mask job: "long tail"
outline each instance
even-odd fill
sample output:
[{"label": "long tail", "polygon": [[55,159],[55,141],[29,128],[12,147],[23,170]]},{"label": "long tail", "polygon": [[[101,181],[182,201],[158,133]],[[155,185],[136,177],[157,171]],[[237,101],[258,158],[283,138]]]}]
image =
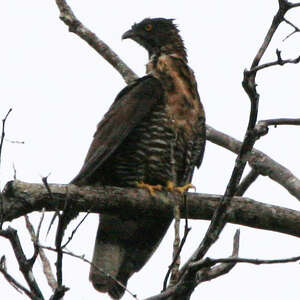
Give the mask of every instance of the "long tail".
[{"label": "long tail", "polygon": [[120,299],[124,293],[124,288],[117,283],[116,279],[126,286],[128,280],[133,273],[140,270],[151,256],[159,244],[170,224],[171,218],[146,218],[142,216],[132,219],[118,217],[107,215],[100,215],[100,219],[95,244],[92,265],[90,271],[90,279],[95,289],[101,292],[108,292],[113,299]]}]

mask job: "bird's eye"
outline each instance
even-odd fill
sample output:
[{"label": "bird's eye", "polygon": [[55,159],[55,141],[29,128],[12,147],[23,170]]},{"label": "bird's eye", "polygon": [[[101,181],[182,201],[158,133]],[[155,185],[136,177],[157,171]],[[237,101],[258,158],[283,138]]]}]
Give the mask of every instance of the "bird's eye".
[{"label": "bird's eye", "polygon": [[149,32],[151,31],[153,27],[152,24],[148,24],[146,25],[145,25],[144,29]]}]

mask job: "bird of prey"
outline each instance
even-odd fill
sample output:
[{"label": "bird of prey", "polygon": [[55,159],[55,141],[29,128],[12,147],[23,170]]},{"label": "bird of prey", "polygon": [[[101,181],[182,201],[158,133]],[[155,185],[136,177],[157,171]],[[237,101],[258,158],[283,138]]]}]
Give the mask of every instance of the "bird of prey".
[{"label": "bird of prey", "polygon": [[[123,34],[122,38],[134,40],[148,51],[149,59],[147,66],[147,75],[124,88],[119,94],[99,124],[81,170],[71,183],[78,185],[105,185],[121,187],[145,187],[153,195],[157,189],[163,189],[184,192],[190,185],[195,166],[199,167],[202,161],[205,145],[205,114],[199,97],[193,71],[188,67],[186,51],[178,29],[172,19],[158,18],[146,18]],[[171,216],[158,215],[154,218],[141,216],[129,217],[123,212],[118,215],[101,214],[94,248],[93,261],[90,272],[90,279],[94,287],[101,292],[107,292],[114,300],[122,297],[124,290],[113,278],[115,278],[125,286],[130,276],[142,268],[160,243],[171,222]]]}]

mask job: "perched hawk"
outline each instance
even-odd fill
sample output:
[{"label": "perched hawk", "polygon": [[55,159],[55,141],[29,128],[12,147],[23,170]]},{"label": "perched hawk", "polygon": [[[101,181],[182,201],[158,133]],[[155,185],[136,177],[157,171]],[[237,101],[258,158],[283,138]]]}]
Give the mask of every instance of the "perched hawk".
[{"label": "perched hawk", "polygon": [[[187,64],[187,57],[184,45],[177,28],[172,19],[156,18],[148,18],[133,26],[121,37],[125,39],[130,38],[145,48],[149,54],[149,62],[147,66],[147,75],[124,88],[117,96],[114,102],[98,126],[82,169],[72,182],[77,185],[106,185],[122,187],[146,187],[152,194],[155,189],[163,188],[184,191],[191,181],[195,166],[200,167],[205,145],[205,114],[197,91],[197,87],[193,72]],[[125,285],[132,274],[140,270],[151,256],[159,244],[170,224],[172,218],[161,215],[151,218],[138,215],[129,219],[124,211],[119,217],[101,213],[94,251],[93,264],[100,268]],[[101,292],[108,292],[112,298],[117,299],[122,297],[124,290],[121,286],[92,265],[90,273],[90,279],[97,290]]]}]

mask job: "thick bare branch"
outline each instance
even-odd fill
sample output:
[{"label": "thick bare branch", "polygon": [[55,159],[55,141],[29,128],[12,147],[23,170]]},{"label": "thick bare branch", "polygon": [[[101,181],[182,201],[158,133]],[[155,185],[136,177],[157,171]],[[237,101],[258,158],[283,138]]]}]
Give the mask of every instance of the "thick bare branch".
[{"label": "thick bare branch", "polygon": [[[4,212],[4,220],[9,221],[31,212],[40,210],[44,207],[46,211],[55,211],[58,209],[63,210],[65,203],[65,198],[68,194],[72,199],[73,204],[77,211],[95,213],[104,212],[112,214],[119,214],[125,211],[127,216],[141,214],[151,217],[159,215],[172,216],[174,204],[177,197],[181,198],[181,195],[174,193],[157,192],[155,199],[146,191],[142,189],[130,189],[114,187],[78,187],[74,185],[60,185],[50,184],[53,200],[51,200],[48,193],[43,184],[31,184],[17,181],[7,183],[4,192],[4,200],[3,204]],[[273,205],[266,204],[252,200],[248,198],[235,197],[230,205],[227,218],[230,223],[238,224],[256,228],[274,231],[300,237],[300,212]],[[187,193],[187,204],[189,210],[185,211],[184,203],[179,199],[181,212],[181,216],[185,216],[194,219],[210,220],[222,196],[205,194]]]},{"label": "thick bare branch", "polygon": [[[259,150],[254,149],[248,154],[247,158],[248,162],[251,166],[253,168],[263,176],[267,176],[271,179],[278,183],[285,188],[288,192],[299,200],[300,200],[300,180],[290,171]],[[208,125],[207,127],[207,139],[213,143],[223,147],[235,153],[238,153],[242,143],[228,135],[216,130]]]}]

